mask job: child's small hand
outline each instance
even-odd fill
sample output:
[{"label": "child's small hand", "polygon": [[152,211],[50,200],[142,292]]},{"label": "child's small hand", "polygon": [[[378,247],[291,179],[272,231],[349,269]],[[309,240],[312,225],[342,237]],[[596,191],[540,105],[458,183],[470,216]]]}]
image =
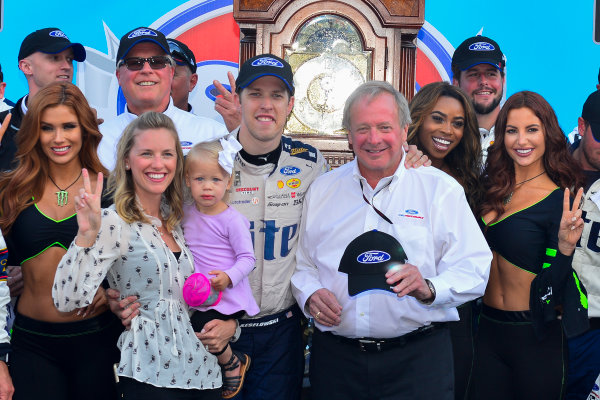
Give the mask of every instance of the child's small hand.
[{"label": "child's small hand", "polygon": [[230,277],[224,272],[219,270],[214,270],[209,272],[210,275],[214,275],[216,277],[210,278],[211,284],[213,288],[219,291],[223,291],[226,288],[232,284]]}]

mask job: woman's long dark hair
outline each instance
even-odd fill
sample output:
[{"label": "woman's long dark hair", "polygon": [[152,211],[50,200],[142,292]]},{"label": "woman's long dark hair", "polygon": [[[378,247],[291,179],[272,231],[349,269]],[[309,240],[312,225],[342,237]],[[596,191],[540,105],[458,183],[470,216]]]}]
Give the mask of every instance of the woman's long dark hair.
[{"label": "woman's long dark hair", "polygon": [[485,199],[480,210],[480,216],[495,210],[496,216],[493,222],[505,212],[503,200],[515,189],[515,179],[514,162],[506,152],[504,139],[509,112],[514,109],[528,107],[540,120],[543,127],[545,142],[545,151],[542,158],[544,169],[551,180],[562,189],[568,188],[572,190],[583,186],[584,180],[581,170],[569,151],[567,139],[560,127],[554,110],[542,96],[534,92],[528,91],[522,91],[512,95],[502,107],[495,124],[495,141],[489,148],[485,171],[484,187],[486,192]]},{"label": "woman's long dark hair", "polygon": [[475,212],[483,200],[484,194],[483,188],[480,182],[480,175],[482,168],[482,157],[481,142],[476,115],[470,100],[461,89],[446,82],[433,82],[421,88],[410,103],[410,114],[413,122],[409,125],[407,143],[416,145],[419,149],[424,150],[424,146],[420,143],[419,132],[425,120],[433,110],[440,97],[449,97],[455,99],[462,105],[465,116],[465,122],[462,138],[456,147],[446,156],[444,161],[449,168],[452,175],[463,187],[471,209]]}]

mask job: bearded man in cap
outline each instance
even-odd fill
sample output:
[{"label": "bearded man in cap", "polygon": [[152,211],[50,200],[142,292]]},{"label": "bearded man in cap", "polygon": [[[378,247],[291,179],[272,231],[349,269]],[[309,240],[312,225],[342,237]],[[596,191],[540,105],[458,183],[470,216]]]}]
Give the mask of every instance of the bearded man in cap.
[{"label": "bearded man in cap", "polygon": [[455,51],[452,58],[451,67],[453,75],[452,81],[454,85],[460,87],[470,98],[474,107],[480,130],[483,160],[484,164],[487,156],[487,149],[494,140],[494,125],[499,112],[505,83],[505,60],[499,45],[492,39],[482,36],[474,36],[463,41]]},{"label": "bearded man in cap", "polygon": [[343,125],[349,132],[348,139],[356,156],[355,160],[316,179],[305,196],[295,272],[291,279],[294,296],[307,317],[316,318],[311,357],[310,378],[313,399],[453,399],[453,366],[450,336],[445,322],[459,319],[455,306],[483,295],[487,283],[492,255],[467,203],[462,187],[447,175],[434,168],[405,169],[402,164],[406,154],[400,145],[406,140],[410,115],[406,99],[387,82],[370,81],[358,87],[347,99],[343,115]]}]

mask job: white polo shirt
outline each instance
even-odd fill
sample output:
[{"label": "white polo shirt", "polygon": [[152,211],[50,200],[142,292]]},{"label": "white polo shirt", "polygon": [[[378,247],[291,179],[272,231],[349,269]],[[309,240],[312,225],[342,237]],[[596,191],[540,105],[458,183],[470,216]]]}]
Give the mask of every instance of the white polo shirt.
[{"label": "white polo shirt", "polygon": [[[163,113],[172,119],[178,133],[184,155],[189,151],[194,144],[202,142],[206,142],[218,139],[228,134],[226,127],[218,122],[208,118],[199,116],[193,114],[182,110],[174,106],[172,99],[170,99],[169,105]],[[122,133],[129,123],[136,119],[138,116],[131,113],[126,109],[127,111],[110,120],[103,123],[99,127],[103,137],[98,148],[98,154],[101,161],[105,167],[112,171],[116,161],[117,145]]]}]

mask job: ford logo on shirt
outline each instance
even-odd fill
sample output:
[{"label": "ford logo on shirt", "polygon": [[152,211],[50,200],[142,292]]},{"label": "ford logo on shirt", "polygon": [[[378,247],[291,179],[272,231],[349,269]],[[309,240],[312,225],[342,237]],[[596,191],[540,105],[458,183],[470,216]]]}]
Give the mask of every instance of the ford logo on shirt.
[{"label": "ford logo on shirt", "polygon": [[372,250],[373,251],[368,251],[361,254],[357,257],[357,261],[362,264],[370,264],[381,263],[390,260],[391,256],[387,252]]},{"label": "ford logo on shirt", "polygon": [[419,211],[411,209],[407,209],[406,211],[405,209],[405,213],[411,215],[417,215]]},{"label": "ford logo on shirt", "polygon": [[299,173],[301,171],[300,168],[299,168],[292,166],[285,166],[280,169],[280,173],[284,175],[295,175]]},{"label": "ford logo on shirt", "polygon": [[259,66],[270,66],[274,67],[283,68],[284,66],[281,62],[273,58],[269,57],[263,57],[253,61],[251,65],[256,67]]},{"label": "ford logo on shirt", "polygon": [[495,50],[495,48],[491,43],[485,42],[478,42],[474,43],[469,46],[469,50],[476,51],[491,51]]}]

